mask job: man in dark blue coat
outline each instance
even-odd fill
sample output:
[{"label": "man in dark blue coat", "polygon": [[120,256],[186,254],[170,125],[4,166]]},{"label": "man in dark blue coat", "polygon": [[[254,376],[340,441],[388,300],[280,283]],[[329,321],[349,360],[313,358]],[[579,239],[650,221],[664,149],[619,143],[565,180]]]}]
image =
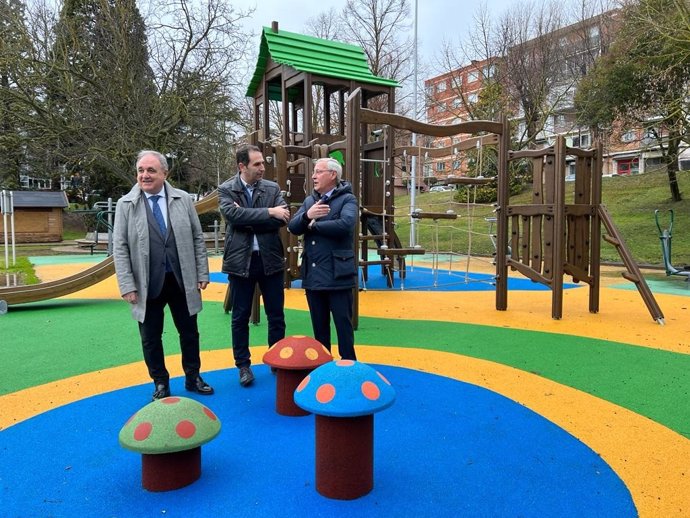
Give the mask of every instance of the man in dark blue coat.
[{"label": "man in dark blue coat", "polygon": [[338,338],[338,350],[343,359],[356,360],[354,345],[353,314],[353,290],[356,286],[357,273],[354,249],[354,233],[358,219],[358,205],[350,184],[341,180],[343,168],[335,159],[325,158],[315,162],[313,174],[314,193],[306,198],[304,204],[291,220],[288,226],[289,231],[297,235],[305,234],[301,266],[302,286],[305,290],[315,339],[322,343],[327,349],[331,350],[330,316],[332,315]]},{"label": "man in dark blue coat", "polygon": [[243,146],[236,153],[239,172],[235,177],[223,183],[219,188],[219,206],[227,224],[222,271],[229,275],[232,311],[232,344],[235,363],[239,370],[239,381],[242,386],[248,386],[254,381],[249,350],[249,322],[254,291],[257,285],[260,289],[268,322],[268,347],[285,337],[284,302],[284,248],[278,231],[289,220],[289,210],[276,183],[262,178],[265,171],[263,154],[257,146]]}]

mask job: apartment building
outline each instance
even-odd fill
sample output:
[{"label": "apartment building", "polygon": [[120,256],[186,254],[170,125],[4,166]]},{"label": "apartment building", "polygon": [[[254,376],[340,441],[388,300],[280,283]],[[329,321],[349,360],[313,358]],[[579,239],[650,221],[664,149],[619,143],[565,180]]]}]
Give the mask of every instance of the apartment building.
[{"label": "apartment building", "polygon": [[[616,10],[559,29],[512,47],[502,56],[471,62],[455,70],[425,80],[426,117],[428,122],[435,124],[451,124],[473,119],[484,118],[476,109],[488,85],[499,83],[510,105],[501,109],[511,119],[513,131],[513,149],[530,147],[539,148],[551,145],[559,134],[565,136],[568,146],[585,148],[592,147],[594,138],[589,128],[578,123],[574,105],[574,96],[577,83],[587,72],[599,56],[607,50],[618,21]],[[664,128],[651,119],[646,127],[628,129],[615,124],[600,135],[604,148],[604,175],[619,175],[636,174],[661,164],[662,157],[656,136],[663,135]],[[434,175],[440,182],[449,175],[464,175],[469,166],[456,159],[425,162],[424,175]],[[524,91],[529,96],[530,78],[548,85],[548,94],[535,103],[533,98],[523,102]],[[451,145],[450,139],[437,139],[425,145],[439,147]],[[525,114],[525,106],[529,106],[538,103],[538,110]],[[575,174],[573,161],[567,175]],[[535,70],[530,74],[530,64]]]}]

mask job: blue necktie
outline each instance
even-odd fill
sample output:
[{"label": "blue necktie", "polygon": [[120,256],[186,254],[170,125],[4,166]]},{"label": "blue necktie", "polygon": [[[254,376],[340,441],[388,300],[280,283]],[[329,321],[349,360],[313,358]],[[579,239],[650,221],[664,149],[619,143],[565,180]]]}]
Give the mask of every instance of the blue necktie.
[{"label": "blue necktie", "polygon": [[159,195],[154,195],[149,197],[152,202],[152,212],[155,219],[161,231],[162,235],[166,235],[167,226],[161,210],[158,204],[158,200],[162,197]]},{"label": "blue necktie", "polygon": [[247,206],[251,208],[253,206],[252,193],[250,193],[249,188],[245,186],[244,192],[245,190],[245,195],[247,202],[248,205]]}]

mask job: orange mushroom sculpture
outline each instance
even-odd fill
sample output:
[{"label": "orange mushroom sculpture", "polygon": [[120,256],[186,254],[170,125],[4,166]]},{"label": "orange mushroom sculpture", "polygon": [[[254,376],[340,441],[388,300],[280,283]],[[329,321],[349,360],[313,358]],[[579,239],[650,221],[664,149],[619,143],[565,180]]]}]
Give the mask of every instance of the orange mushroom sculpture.
[{"label": "orange mushroom sculpture", "polygon": [[119,440],[122,447],[142,454],[142,486],[149,491],[166,491],[180,488],[195,482],[201,476],[201,446],[216,437],[220,431],[221,424],[215,413],[197,401],[182,397],[167,397],[152,402],[142,408],[129,419],[120,431]]},{"label": "orange mushroom sculpture", "polygon": [[364,496],[373,489],[373,414],[391,406],[395,399],[395,391],[385,377],[373,368],[363,363],[350,360],[339,360],[322,365],[305,378],[296,390],[294,398],[297,405],[315,414],[316,454],[316,488],[319,493],[330,498],[347,500]]},{"label": "orange mushroom sculpture", "polygon": [[293,397],[296,388],[306,376],[316,368],[333,360],[332,355],[321,343],[311,337],[296,335],[283,338],[274,344],[263,356],[263,362],[276,369],[276,410],[278,414],[289,416],[304,416],[310,414],[295,404]]}]

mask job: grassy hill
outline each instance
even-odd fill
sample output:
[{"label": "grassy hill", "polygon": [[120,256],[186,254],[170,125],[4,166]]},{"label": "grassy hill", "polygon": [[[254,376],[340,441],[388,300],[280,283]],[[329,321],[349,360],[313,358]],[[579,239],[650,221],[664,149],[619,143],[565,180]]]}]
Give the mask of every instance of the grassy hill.
[{"label": "grassy hill", "polygon": [[[675,266],[690,264],[690,172],[679,172],[678,181],[684,200],[677,203],[671,201],[667,175],[663,170],[627,177],[603,178],[603,201],[638,264],[662,265],[660,242],[653,212],[657,209],[663,212],[660,222],[663,228],[667,228],[669,223],[668,209],[673,209],[675,214],[672,245],[672,262]],[[491,255],[495,249],[488,234],[495,233],[495,225],[486,219],[494,216],[492,206],[467,204],[467,189],[463,186],[460,191],[422,193],[416,195],[416,206],[427,212],[445,212],[452,209],[459,217],[455,220],[438,220],[438,226],[430,219],[419,220],[417,243],[429,251],[436,249],[444,252],[451,251],[462,254],[481,255]],[[396,196],[396,231],[405,247],[410,241],[410,195]],[[604,241],[602,247],[602,261],[621,262],[616,249]],[[530,203],[531,192],[525,192],[510,199],[516,203]],[[566,186],[566,195],[571,195],[574,183],[568,182]],[[438,245],[436,245],[436,232],[438,236]]]}]

